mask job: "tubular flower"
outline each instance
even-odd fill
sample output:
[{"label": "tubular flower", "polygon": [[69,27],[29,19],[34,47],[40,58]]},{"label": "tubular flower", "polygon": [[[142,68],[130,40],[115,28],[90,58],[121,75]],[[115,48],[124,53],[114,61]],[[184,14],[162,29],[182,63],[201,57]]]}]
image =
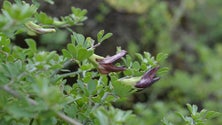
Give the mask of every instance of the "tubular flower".
[{"label": "tubular flower", "polygon": [[97,58],[96,60],[98,64],[98,68],[97,66],[99,72],[102,74],[107,74],[111,72],[117,72],[126,70],[126,68],[122,66],[118,67],[113,64],[115,61],[126,55],[127,52],[124,50],[122,50],[122,51],[115,55],[107,57],[102,59],[100,58],[101,59]]},{"label": "tubular flower", "polygon": [[52,28],[44,28],[39,25],[36,24],[31,21],[30,21],[25,24],[28,29],[34,32],[39,34],[43,34],[47,33],[56,32],[56,30]]},{"label": "tubular flower", "polygon": [[145,88],[151,86],[152,84],[160,79],[160,77],[158,77],[157,78],[156,73],[159,68],[159,65],[158,67],[152,68],[145,73],[140,80],[136,83],[135,87],[138,88]]},{"label": "tubular flower", "polygon": [[152,68],[146,72],[143,76],[134,77],[126,78],[122,78],[118,80],[120,83],[132,86],[138,88],[146,88],[152,85],[152,84],[160,79],[160,77],[156,77],[156,73],[159,68],[160,67],[154,67],[156,68]]}]

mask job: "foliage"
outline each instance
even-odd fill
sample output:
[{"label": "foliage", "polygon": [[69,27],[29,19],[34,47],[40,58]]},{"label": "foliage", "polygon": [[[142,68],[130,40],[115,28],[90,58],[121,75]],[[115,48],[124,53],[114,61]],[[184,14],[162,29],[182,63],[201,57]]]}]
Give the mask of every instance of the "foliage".
[{"label": "foliage", "polygon": [[[141,104],[132,104],[135,110],[141,107],[143,111],[148,113],[141,114],[139,111],[138,114],[143,118],[139,120],[134,124],[159,124],[158,120],[164,117],[166,122],[171,120],[173,124],[192,124],[191,122],[187,123],[178,119],[172,111],[176,111],[185,114],[186,110],[184,105],[187,103],[195,104],[202,108],[205,112],[205,109],[221,112],[221,91],[220,93],[221,69],[222,66],[220,62],[221,54],[221,28],[218,28],[222,25],[219,20],[222,17],[220,12],[221,10],[220,6],[222,2],[218,0],[209,1],[205,0],[200,1],[198,0],[164,1],[150,0],[147,1],[143,1],[143,5],[150,4],[146,11],[138,15],[137,21],[141,36],[140,41],[128,43],[128,49],[129,53],[142,52],[145,50],[151,50],[152,53],[157,54],[160,52],[168,53],[168,62],[163,62],[171,69],[165,81],[161,80],[152,88],[152,92],[148,91],[139,93],[139,96],[143,95],[143,97],[136,97],[131,99],[143,101],[145,102]],[[214,119],[203,120],[204,124],[221,124],[222,122],[219,117]],[[119,5],[116,5],[115,9],[122,12],[122,10],[129,12],[124,6],[121,10],[116,9]],[[158,104],[163,106],[159,107],[161,111],[154,108]],[[127,7],[132,8],[133,4],[132,4]],[[148,108],[146,112],[144,107]],[[162,114],[168,114],[166,116]]]},{"label": "foliage", "polygon": [[[20,0],[16,0],[12,3],[4,0],[0,17],[0,110],[0,124],[74,124],[78,125],[85,124],[105,124],[109,125],[136,124],[143,125],[147,124],[152,125],[161,124],[168,125],[179,124],[186,125],[221,124],[221,94],[220,89],[221,73],[221,64],[220,62],[222,47],[219,41],[220,29],[214,26],[219,26],[220,22],[216,21],[211,18],[204,22],[198,22],[206,17],[201,12],[207,13],[211,8],[214,13],[219,3],[218,0],[206,1],[190,0],[175,2],[178,6],[170,6],[172,3],[164,1],[146,0],[137,1],[133,0],[127,2],[124,0],[117,1],[113,0],[108,0],[100,5],[101,14],[96,18],[101,22],[105,19],[105,15],[110,13],[112,7],[119,11],[139,14],[138,27],[142,35],[140,44],[130,42],[128,53],[124,58],[125,51],[118,47],[115,55],[104,57],[96,54],[96,50],[99,45],[106,51],[103,45],[108,44],[107,40],[114,34],[102,30],[98,32],[94,39],[71,30],[72,26],[79,26],[87,19],[86,15],[87,11],[72,7],[70,15],[59,17],[52,17],[47,15],[47,13],[39,11],[41,5],[39,0],[33,0],[29,3]],[[134,85],[144,78],[144,74],[147,74],[148,70],[160,66],[160,68],[157,72],[151,73],[161,77],[161,79],[149,89],[137,88]],[[12,40],[21,34],[25,36],[25,41],[18,41],[27,43],[26,49],[17,45]],[[47,44],[48,51],[38,46],[39,42]],[[144,52],[148,45],[155,56],[154,58],[149,52]],[[59,46],[65,41],[69,41],[66,47]],[[32,39],[34,35],[40,37],[40,41]],[[166,77],[166,73],[169,69],[163,65],[167,65],[171,70]],[[43,0],[53,5],[53,0]],[[121,58],[121,60],[114,66],[114,61]],[[174,61],[166,63],[167,58]],[[222,17],[217,12],[215,16]],[[154,76],[145,79],[152,80]],[[100,72],[104,70],[108,71],[108,73]],[[188,25],[186,30],[183,25]],[[119,68],[124,71],[119,73]],[[211,37],[209,41],[207,34]],[[107,2],[111,7],[107,7]],[[138,9],[138,5],[143,7]],[[202,31],[203,26],[206,30]],[[200,34],[204,33],[204,37]],[[187,111],[185,104],[187,104]]]},{"label": "foliage", "polygon": [[[62,49],[62,54],[59,54],[55,51],[48,51],[44,50],[40,51],[37,47],[36,41],[28,37],[28,35],[38,35],[55,32],[57,28],[69,27],[73,25],[80,25],[85,19],[86,10],[82,10],[72,7],[72,15],[61,17],[59,19],[50,17],[43,12],[37,12],[38,7],[36,3],[32,4],[17,0],[15,3],[4,1],[1,17],[0,52],[0,90],[1,88],[0,106],[1,110],[0,115],[0,123],[3,124],[84,124],[125,124],[127,120],[135,117],[131,111],[125,111],[113,107],[112,103],[118,100],[124,100],[133,92],[137,89],[133,84],[136,84],[136,80],[132,85],[123,84],[118,80],[124,76],[120,73],[112,73],[112,70],[108,68],[109,74],[107,75],[100,73],[93,69],[98,69],[102,66],[97,59],[106,59],[105,58],[95,54],[94,49],[107,39],[112,36],[112,33],[105,33],[102,29],[97,35],[97,40],[93,40],[92,38],[83,36],[83,35],[72,31],[71,41],[66,48]],[[128,65],[128,72],[124,77],[132,77],[140,75],[142,76],[149,68],[157,66],[158,62],[147,52],[143,55],[137,54],[141,60],[135,61],[131,60],[132,64],[137,64],[137,66]],[[10,39],[21,33],[27,34],[25,41],[28,47],[23,48],[13,44]],[[72,71],[67,68],[73,65],[74,63],[77,67],[76,71]],[[68,83],[66,79],[67,77],[77,79],[72,83]],[[107,59],[116,61],[116,55]],[[139,69],[141,63],[143,65],[142,70]],[[127,59],[132,58],[128,54]],[[117,52],[121,52],[120,47]],[[120,58],[126,54],[122,55],[117,58]],[[165,58],[161,56],[160,60]],[[144,59],[147,62],[143,63]]]}]

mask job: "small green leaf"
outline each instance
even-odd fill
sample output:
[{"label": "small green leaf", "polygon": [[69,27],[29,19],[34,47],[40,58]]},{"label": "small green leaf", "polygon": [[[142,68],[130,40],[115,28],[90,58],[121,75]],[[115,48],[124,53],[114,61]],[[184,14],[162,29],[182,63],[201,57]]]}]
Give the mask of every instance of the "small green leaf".
[{"label": "small green leaf", "polygon": [[39,14],[38,12],[35,16],[35,17],[40,23],[45,24],[52,24],[53,23],[53,19],[46,14],[47,13],[41,12]]},{"label": "small green leaf", "polygon": [[52,0],[43,0],[49,3],[50,4],[54,4],[54,1]]},{"label": "small green leaf", "polygon": [[66,49],[62,49],[62,53],[64,57],[69,58],[69,59],[73,57],[72,56],[71,53],[67,50]]},{"label": "small green leaf", "polygon": [[114,93],[122,99],[124,100],[125,99],[131,94],[130,91],[132,88],[132,87],[128,85],[122,84],[120,82],[116,81],[115,80],[112,84],[114,88]]},{"label": "small green leaf", "polygon": [[104,30],[103,30],[99,31],[99,33],[97,35],[97,41],[99,42],[103,42],[101,40],[104,34]]},{"label": "small green leaf", "polygon": [[98,81],[94,80],[91,79],[88,83],[88,88],[89,94],[91,94],[96,90],[97,82]]},{"label": "small green leaf", "polygon": [[89,58],[93,53],[93,51],[92,50],[88,51],[87,49],[82,48],[80,49],[79,49],[78,53],[77,58],[79,61],[83,61],[85,59]]},{"label": "small green leaf", "polygon": [[199,108],[195,105],[193,105],[187,104],[187,107],[191,114],[194,115],[197,113],[198,109]]},{"label": "small green leaf", "polygon": [[159,53],[156,57],[156,61],[158,62],[162,62],[164,60],[168,57],[168,54],[163,53]]},{"label": "small green leaf", "polygon": [[93,68],[94,66],[91,64],[85,64],[81,66],[80,69],[83,70],[89,70]]},{"label": "small green leaf", "polygon": [[211,119],[217,117],[221,115],[221,113],[213,111],[208,111],[206,115],[207,120],[208,119]]},{"label": "small green leaf", "polygon": [[158,71],[158,75],[164,74],[168,72],[169,70],[169,68],[167,67],[162,67],[164,68],[160,68]]},{"label": "small green leaf", "polygon": [[33,52],[37,52],[36,43],[33,39],[25,39],[25,41],[28,45],[30,50]]},{"label": "small green leaf", "polygon": [[125,58],[123,58],[124,63],[127,67],[131,67],[132,63],[132,58],[128,55],[127,54]]},{"label": "small green leaf", "polygon": [[134,61],[136,62],[133,62],[132,68],[139,70],[140,69],[140,65],[138,61]]},{"label": "small green leaf", "polygon": [[143,57],[140,53],[136,53],[135,55],[139,60],[140,61],[142,62],[143,61]]},{"label": "small green leaf", "polygon": [[110,33],[106,33],[108,34],[104,35],[100,41],[101,42],[109,38],[114,34]]},{"label": "small green leaf", "polygon": [[73,57],[76,57],[77,55],[77,49],[74,45],[70,43],[70,44],[67,45],[67,48],[69,52],[70,52]]},{"label": "small green leaf", "polygon": [[81,34],[75,33],[73,33],[73,36],[78,45],[83,45],[85,41],[85,37]]}]

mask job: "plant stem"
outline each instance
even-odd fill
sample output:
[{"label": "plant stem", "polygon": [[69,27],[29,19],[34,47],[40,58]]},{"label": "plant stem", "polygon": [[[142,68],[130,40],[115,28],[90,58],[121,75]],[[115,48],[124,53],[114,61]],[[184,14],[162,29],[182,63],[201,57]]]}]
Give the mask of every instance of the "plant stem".
[{"label": "plant stem", "polygon": [[[4,90],[13,96],[17,98],[21,99],[22,97],[19,93],[9,87],[7,83],[6,85],[5,85],[2,87],[3,89]],[[37,105],[37,102],[34,100],[27,97],[28,98],[24,98],[32,105]]]},{"label": "plant stem", "polygon": [[75,120],[69,117],[61,112],[57,112],[57,116],[64,120],[65,121],[73,125],[82,125],[82,124]]},{"label": "plant stem", "polygon": [[[57,116],[64,120],[65,121],[73,125],[83,125],[76,120],[72,118],[70,118],[70,117],[66,115],[61,112],[56,112]],[[7,83],[6,86],[5,84],[2,88],[1,86],[2,89],[16,98],[17,98],[21,99],[22,97],[19,93],[9,87]],[[27,101],[28,102],[32,105],[38,105],[38,103],[34,100],[30,98],[26,97],[28,98],[25,98]]]}]

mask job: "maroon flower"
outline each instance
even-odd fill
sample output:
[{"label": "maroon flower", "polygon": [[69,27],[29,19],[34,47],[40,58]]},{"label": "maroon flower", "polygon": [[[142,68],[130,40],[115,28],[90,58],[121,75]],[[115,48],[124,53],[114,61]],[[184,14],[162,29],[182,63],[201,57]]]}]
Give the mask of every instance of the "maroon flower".
[{"label": "maroon flower", "polygon": [[111,72],[117,72],[126,70],[126,68],[122,66],[120,67],[115,66],[113,63],[114,62],[119,59],[125,55],[126,55],[127,52],[124,50],[121,51],[121,52],[113,56],[107,57],[103,59],[96,59],[96,61],[97,61],[99,65],[98,64],[98,69],[101,74],[107,74]]},{"label": "maroon flower", "polygon": [[159,68],[159,65],[158,67],[152,68],[144,74],[140,80],[140,81],[137,82],[135,86],[135,87],[140,88],[145,88],[151,86],[152,84],[160,79],[160,77],[156,77],[156,73]]}]

